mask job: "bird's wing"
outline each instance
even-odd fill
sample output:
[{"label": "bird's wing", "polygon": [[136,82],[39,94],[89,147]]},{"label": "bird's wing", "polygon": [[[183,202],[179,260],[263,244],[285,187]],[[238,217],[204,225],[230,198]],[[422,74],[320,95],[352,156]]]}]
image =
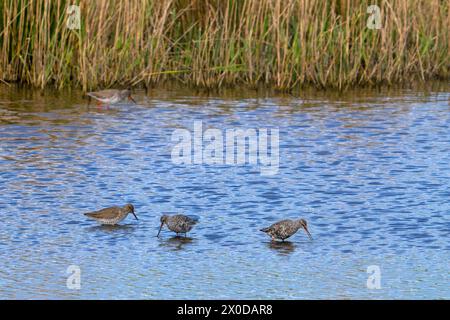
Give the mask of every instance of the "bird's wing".
[{"label": "bird's wing", "polygon": [[174,216],[175,220],[176,220],[183,224],[191,225],[195,225],[197,222],[198,221],[190,217],[185,215],[179,214]]},{"label": "bird's wing", "polygon": [[116,92],[116,90],[114,89],[106,89],[104,90],[92,92],[89,92],[86,94],[94,98],[99,99],[103,99],[108,98],[115,94]]},{"label": "bird's wing", "polygon": [[115,218],[120,210],[120,208],[118,207],[109,207],[111,208],[107,208],[92,212],[86,213],[84,214],[87,216],[93,218],[110,219]]},{"label": "bird's wing", "polygon": [[198,223],[198,219],[195,219],[191,217],[186,217],[187,219],[186,218],[186,223],[188,223],[190,225],[194,225]]},{"label": "bird's wing", "polygon": [[268,227],[262,229],[259,231],[266,232],[266,233],[272,230],[279,230],[288,220],[282,220],[275,223]]}]

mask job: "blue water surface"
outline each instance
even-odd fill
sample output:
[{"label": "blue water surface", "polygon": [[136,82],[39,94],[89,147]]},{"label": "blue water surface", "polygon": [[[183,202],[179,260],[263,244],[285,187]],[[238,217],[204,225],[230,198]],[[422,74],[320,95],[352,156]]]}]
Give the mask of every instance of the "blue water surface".
[{"label": "blue water surface", "polygon": [[[355,90],[343,95],[315,91],[296,96],[241,92],[207,95],[181,90],[160,90],[134,93],[138,103],[99,108],[87,102],[77,90],[60,93],[1,87],[0,99],[0,298],[51,299],[112,299],[325,299],[450,299],[450,249],[450,92],[447,88],[436,90]],[[277,175],[262,175],[259,165],[174,164],[171,157],[173,130],[183,128],[193,132],[194,121],[202,121],[203,129],[216,128],[225,134],[227,129],[279,129],[279,166]],[[282,218],[306,218],[313,238],[311,242],[301,230],[284,244],[273,243],[260,229]],[[139,221],[130,216],[118,227],[101,227],[82,213],[129,202],[134,204]],[[156,239],[161,213],[193,214],[200,220],[187,239],[179,239],[166,230]],[[68,266],[80,267],[80,290],[67,287]],[[374,289],[367,286],[369,265],[379,267],[381,288]]]}]

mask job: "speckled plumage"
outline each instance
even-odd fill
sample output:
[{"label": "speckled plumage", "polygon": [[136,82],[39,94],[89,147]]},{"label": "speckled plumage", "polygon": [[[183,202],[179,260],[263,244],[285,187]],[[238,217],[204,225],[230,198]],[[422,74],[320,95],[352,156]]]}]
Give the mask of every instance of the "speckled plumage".
[{"label": "speckled plumage", "polygon": [[184,233],[186,237],[186,233],[190,231],[197,222],[197,221],[187,216],[180,214],[177,215],[170,216],[168,215],[163,215],[160,220],[161,224],[157,237],[158,237],[164,225],[166,225],[168,229],[174,232],[178,235],[180,233]]},{"label": "speckled plumage", "polygon": [[117,224],[126,218],[129,213],[132,213],[135,217],[137,221],[138,219],[134,212],[134,208],[132,204],[128,204],[122,207],[115,206],[107,208],[92,212],[86,213],[84,214],[90,218],[91,218],[104,225],[113,225]]},{"label": "speckled plumage", "polygon": [[283,241],[288,238],[295,234],[302,227],[306,232],[308,236],[312,239],[307,227],[307,223],[305,219],[291,220],[287,219],[275,223],[268,227],[259,230],[266,233],[274,240],[278,239]]},{"label": "speckled plumage", "polygon": [[128,89],[123,90],[111,89],[105,89],[107,90],[103,90],[94,92],[88,92],[87,95],[103,103],[114,104],[119,102],[127,98],[132,101],[135,102],[133,98],[131,96],[131,91]]}]

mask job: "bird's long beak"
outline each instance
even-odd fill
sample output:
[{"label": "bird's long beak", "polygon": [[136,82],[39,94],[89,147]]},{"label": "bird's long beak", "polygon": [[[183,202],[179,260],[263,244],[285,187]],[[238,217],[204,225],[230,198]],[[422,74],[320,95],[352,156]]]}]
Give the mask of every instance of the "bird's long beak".
[{"label": "bird's long beak", "polygon": [[312,239],[313,241],[313,239],[308,229],[306,228],[308,227],[303,227],[307,234],[311,241]]},{"label": "bird's long beak", "polygon": [[158,232],[157,236],[158,238],[161,231],[164,224],[165,223],[161,223],[161,225]]},{"label": "bird's long beak", "polygon": [[132,102],[136,104],[136,101],[130,96],[132,95],[128,96],[128,99],[132,101]]},{"label": "bird's long beak", "polygon": [[139,220],[134,212],[131,213],[134,215],[134,216],[136,220]]}]

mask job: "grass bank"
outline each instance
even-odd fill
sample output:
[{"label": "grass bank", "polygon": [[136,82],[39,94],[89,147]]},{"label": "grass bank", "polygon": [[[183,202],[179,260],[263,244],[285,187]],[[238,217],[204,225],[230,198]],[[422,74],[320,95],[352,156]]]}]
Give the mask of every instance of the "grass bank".
[{"label": "grass bank", "polygon": [[[0,5],[0,82],[20,82],[43,88],[50,85],[57,88],[76,86],[86,90],[101,87],[140,85],[150,86],[169,80],[176,80],[187,85],[209,88],[238,85],[258,86],[264,85],[284,90],[307,84],[324,87],[346,88],[350,86],[405,82],[414,79],[426,80],[433,78],[449,79],[449,0],[388,0],[372,1],[360,0],[174,0],[3,0]],[[67,7],[76,3],[80,7],[81,29],[67,29]],[[372,3],[380,7],[381,30],[367,28],[368,8]]]}]

